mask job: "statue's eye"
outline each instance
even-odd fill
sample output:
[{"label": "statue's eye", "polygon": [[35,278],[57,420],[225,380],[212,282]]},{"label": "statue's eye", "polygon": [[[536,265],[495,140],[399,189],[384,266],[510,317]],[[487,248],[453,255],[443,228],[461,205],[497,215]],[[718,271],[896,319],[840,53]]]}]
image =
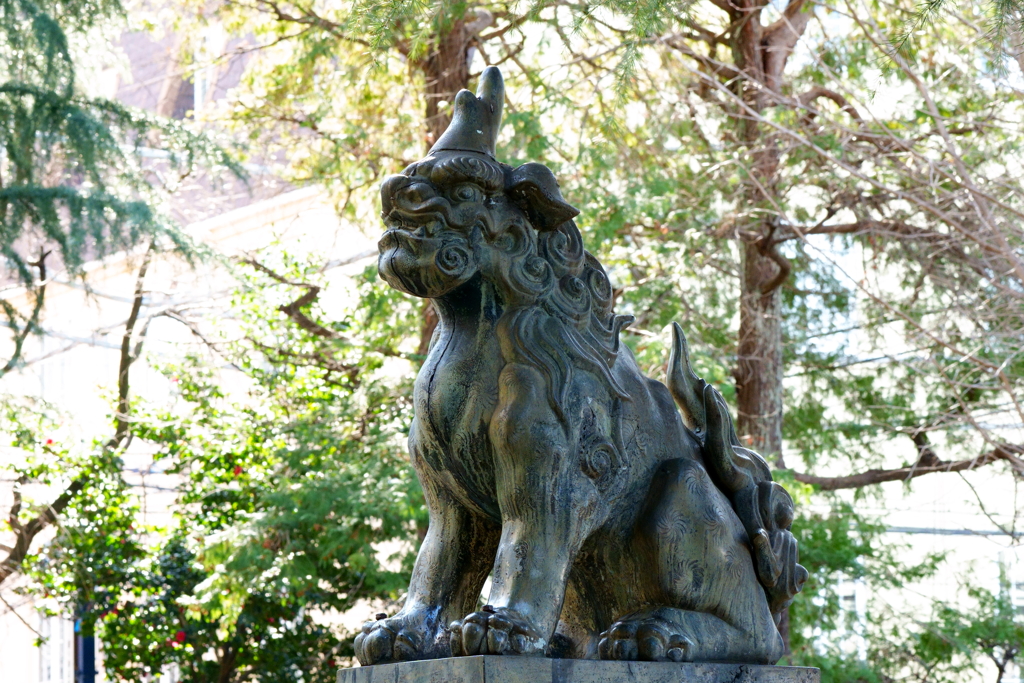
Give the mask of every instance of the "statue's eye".
[{"label": "statue's eye", "polygon": [[435,196],[434,192],[428,184],[420,182],[415,182],[399,190],[399,197],[405,202],[411,204],[419,204],[425,202]]},{"label": "statue's eye", "polygon": [[453,198],[458,202],[478,201],[480,191],[478,187],[471,183],[464,183],[455,187],[452,193]]}]

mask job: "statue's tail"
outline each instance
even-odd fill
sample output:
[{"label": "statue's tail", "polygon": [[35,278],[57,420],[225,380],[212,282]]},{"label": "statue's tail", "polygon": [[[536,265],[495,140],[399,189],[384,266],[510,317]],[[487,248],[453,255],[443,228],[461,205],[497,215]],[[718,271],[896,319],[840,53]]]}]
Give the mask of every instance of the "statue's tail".
[{"label": "statue's tail", "polygon": [[673,333],[673,342],[669,360],[667,383],[671,393],[681,411],[684,423],[690,429],[695,432],[702,442],[706,435],[706,414],[704,402],[704,390],[707,383],[701,378],[697,377],[690,364],[687,342],[679,323],[672,323]]},{"label": "statue's tail", "polygon": [[774,482],[767,462],[757,453],[740,445],[726,402],[719,391],[695,374],[690,363],[688,346],[681,327],[673,322],[673,344],[669,361],[667,385],[682,414],[684,424],[696,434],[702,445],[703,461],[716,485],[728,496],[750,539],[758,578],[765,589],[772,614],[780,613],[802,587],[808,572],[798,564],[797,542],[790,531],[794,513],[794,502],[782,486]]}]

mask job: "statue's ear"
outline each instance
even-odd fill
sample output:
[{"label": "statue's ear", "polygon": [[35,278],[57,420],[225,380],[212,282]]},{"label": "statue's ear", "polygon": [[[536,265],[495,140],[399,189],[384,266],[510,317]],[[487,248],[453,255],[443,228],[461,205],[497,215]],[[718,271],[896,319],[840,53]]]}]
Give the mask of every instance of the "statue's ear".
[{"label": "statue's ear", "polygon": [[511,174],[506,192],[527,214],[534,226],[540,230],[554,230],[581,212],[563,199],[554,175],[547,167],[539,163],[530,162],[516,168]]}]

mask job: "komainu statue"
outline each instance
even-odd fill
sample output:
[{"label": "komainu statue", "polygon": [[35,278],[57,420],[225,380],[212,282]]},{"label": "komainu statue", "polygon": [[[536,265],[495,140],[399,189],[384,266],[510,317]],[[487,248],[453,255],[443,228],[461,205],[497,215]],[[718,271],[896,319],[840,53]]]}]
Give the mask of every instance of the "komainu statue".
[{"label": "komainu statue", "polygon": [[[440,320],[415,385],[415,416],[409,440],[411,459],[424,490],[430,519],[402,611],[365,624],[354,645],[361,664],[480,654],[512,654],[595,659],[775,663],[784,652],[776,621],[806,579],[790,529],[794,504],[759,455],[740,446],[722,395],[691,372],[685,338],[677,324],[667,386],[645,377],[619,335],[632,318],[614,314],[612,287],[600,262],[585,250],[573,219],[579,212],[564,200],[551,170],[535,162],[514,168],[496,161],[495,146],[504,98],[502,74],[493,66],[482,73],[478,95],[464,90],[455,98],[453,122],[425,158],[384,181],[381,188],[384,234],[379,243],[379,273],[393,288],[434,301]],[[477,606],[487,576],[492,580],[487,606]]]}]

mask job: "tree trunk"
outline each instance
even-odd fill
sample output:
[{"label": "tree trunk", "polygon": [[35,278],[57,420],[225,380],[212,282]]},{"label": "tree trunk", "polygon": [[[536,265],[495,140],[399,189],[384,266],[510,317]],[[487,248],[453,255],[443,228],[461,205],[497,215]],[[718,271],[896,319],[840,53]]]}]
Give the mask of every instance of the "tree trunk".
[{"label": "tree trunk", "polygon": [[779,287],[763,294],[763,288],[774,280],[779,271],[778,265],[764,253],[759,242],[747,242],[742,245],[742,281],[737,366],[735,372],[738,406],[738,435],[744,444],[763,455],[771,462],[782,463],[783,370],[782,355],[781,299]]},{"label": "tree trunk", "polygon": [[[425,99],[426,151],[430,148],[447,128],[450,122],[451,105],[456,94],[469,86],[469,50],[477,41],[481,31],[493,23],[493,15],[486,11],[478,9],[472,14],[467,14],[455,21],[446,32],[439,34],[431,52],[418,63],[425,76]],[[442,109],[441,102],[447,102],[449,106]]]},{"label": "tree trunk", "polygon": [[[777,251],[772,241],[777,218],[766,220],[759,217],[774,214],[778,203],[775,197],[779,159],[775,135],[765,134],[758,122],[742,112],[737,120],[740,135],[750,153],[751,164],[745,200],[746,208],[759,208],[755,219],[742,228],[740,324],[735,378],[738,404],[738,435],[743,443],[779,466],[784,467],[782,450],[783,388],[781,301],[780,288],[789,273],[788,263]],[[738,83],[743,100],[757,115],[777,103],[786,62],[807,23],[807,14],[802,12],[803,0],[790,0],[781,19],[768,26],[761,24],[762,2],[746,0],[728,5],[731,18],[738,27],[730,42],[735,65],[746,77]]]},{"label": "tree trunk", "polygon": [[[468,87],[469,75],[469,66],[467,58],[469,43],[466,34],[466,25],[464,19],[460,19],[453,25],[448,33],[440,36],[434,49],[421,63],[425,78],[425,121],[426,131],[425,146],[427,151],[446,130],[451,120],[450,112],[454,97],[460,90]],[[441,111],[441,102],[445,102],[449,105]]]},{"label": "tree trunk", "polygon": [[[790,621],[789,610],[787,606],[782,612],[778,624],[778,629],[784,644],[784,658],[789,656],[791,654],[790,637]],[[786,663],[790,662],[787,658]]]},{"label": "tree trunk", "polygon": [[[742,442],[781,468],[785,467],[782,450],[783,380],[781,287],[790,273],[789,263],[777,250],[773,241],[775,229],[781,217],[776,215],[779,203],[777,195],[779,158],[778,141],[747,111],[739,111],[736,121],[739,135],[745,141],[751,163],[744,201],[747,209],[759,208],[752,220],[742,227],[740,324],[735,372],[738,408],[738,435]],[[731,0],[725,7],[736,30],[731,36],[730,45],[735,65],[744,76],[736,85],[742,89],[739,93],[749,109],[759,115],[768,108],[780,104],[786,63],[808,22],[809,14],[803,11],[805,0],[789,0],[780,18],[766,27],[761,21],[764,0]],[[787,608],[781,615],[779,627],[786,653],[790,652],[789,616]]]},{"label": "tree trunk", "polygon": [[[774,136],[763,134],[756,122],[746,119],[739,122],[752,159],[747,189],[744,196],[747,207],[760,209],[742,230],[740,322],[734,378],[736,383],[738,410],[738,436],[745,445],[782,467],[783,371],[782,360],[781,287],[789,269],[772,243],[775,219],[763,220],[762,215],[771,215],[777,203],[776,194],[779,159]],[[751,108],[758,112],[764,109],[763,94],[753,93],[750,99]]]}]

